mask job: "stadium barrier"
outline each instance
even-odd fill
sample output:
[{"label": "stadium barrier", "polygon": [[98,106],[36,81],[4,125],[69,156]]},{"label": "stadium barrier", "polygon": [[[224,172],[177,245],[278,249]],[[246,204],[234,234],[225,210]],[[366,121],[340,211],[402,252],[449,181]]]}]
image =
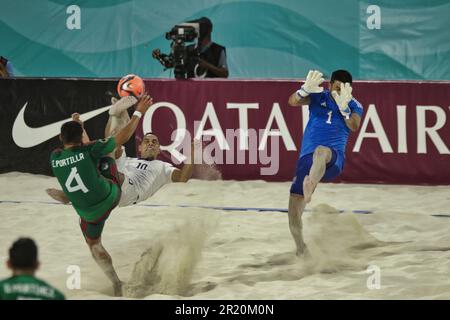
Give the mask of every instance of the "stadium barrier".
[{"label": "stadium barrier", "polygon": [[[152,131],[158,135],[164,150],[164,159],[170,159],[176,163],[183,158],[178,153],[184,142],[195,137],[201,138],[207,146],[202,151],[210,161],[215,161],[225,179],[261,179],[269,181],[290,181],[293,176],[303,131],[308,119],[307,106],[297,108],[287,106],[288,96],[298,88],[299,83],[291,80],[193,80],[177,81],[169,79],[146,79],[147,90],[153,97],[155,104],[144,117],[137,131],[136,140],[128,143],[128,155],[135,155],[134,143],[138,144],[144,132]],[[374,82],[354,82],[354,96],[364,107],[364,114],[359,132],[351,133],[347,149],[347,157],[343,174],[335,182],[450,185],[450,129],[449,120],[450,82],[388,82],[378,81]],[[0,79],[1,137],[0,172],[18,171],[50,175],[49,152],[59,145],[58,134],[61,123],[74,112],[80,112],[90,119],[84,123],[92,139],[102,137],[107,118],[106,106],[110,104],[110,96],[115,93],[117,79]]]}]

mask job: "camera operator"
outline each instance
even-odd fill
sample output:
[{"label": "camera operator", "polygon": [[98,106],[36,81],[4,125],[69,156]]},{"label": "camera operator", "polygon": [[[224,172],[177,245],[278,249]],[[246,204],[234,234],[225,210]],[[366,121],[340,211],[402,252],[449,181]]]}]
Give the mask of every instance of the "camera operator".
[{"label": "camera operator", "polygon": [[218,77],[223,78],[227,78],[229,74],[227,65],[226,56],[226,48],[216,43],[211,41],[211,35],[213,26],[211,21],[208,18],[204,17],[198,20],[201,26],[200,30],[200,34],[197,47],[199,54],[199,67],[205,69],[206,73],[205,77],[210,78]]},{"label": "camera operator", "polygon": [[[212,23],[208,18],[204,17],[193,21],[189,21],[190,24],[199,24],[198,43],[185,46],[178,43],[173,42],[171,46],[172,52],[170,55],[161,54],[160,49],[154,49],[152,53],[153,58],[157,59],[161,64],[167,68],[175,68],[175,78],[213,78],[218,77],[227,78],[229,74],[226,59],[226,51],[225,47],[211,41]],[[182,66],[175,64],[175,59],[180,56],[180,51],[184,52],[186,58]],[[167,39],[171,38],[166,35]]]}]

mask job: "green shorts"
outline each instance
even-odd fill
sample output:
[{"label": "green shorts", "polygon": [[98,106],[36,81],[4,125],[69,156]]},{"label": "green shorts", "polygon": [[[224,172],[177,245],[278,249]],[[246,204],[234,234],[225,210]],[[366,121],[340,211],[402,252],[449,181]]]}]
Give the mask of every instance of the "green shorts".
[{"label": "green shorts", "polygon": [[114,188],[118,190],[111,191],[117,194],[114,201],[109,207],[103,215],[95,221],[87,221],[80,217],[80,227],[84,236],[86,239],[95,240],[101,237],[105,222],[108,218],[112,210],[117,206],[120,201],[121,196],[121,192],[117,168],[114,159],[107,157],[105,157],[100,160],[99,169],[101,173],[105,178],[109,179],[113,189]]},{"label": "green shorts", "polygon": [[80,227],[84,236],[86,239],[95,240],[101,237],[105,222],[108,218],[111,212],[118,204],[120,200],[120,197],[121,193],[119,188],[119,192],[116,200],[113,204],[111,208],[101,217],[96,221],[94,222],[88,222],[80,218]]}]

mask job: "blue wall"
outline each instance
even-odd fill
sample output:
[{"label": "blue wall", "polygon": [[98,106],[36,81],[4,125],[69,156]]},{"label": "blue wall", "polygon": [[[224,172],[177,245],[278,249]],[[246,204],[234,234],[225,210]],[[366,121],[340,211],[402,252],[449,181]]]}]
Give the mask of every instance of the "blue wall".
[{"label": "blue wall", "polygon": [[[0,54],[11,59],[17,76],[100,77],[119,77],[128,73],[136,73],[144,77],[173,77],[169,70],[165,72],[157,61],[151,58],[151,49],[160,47],[163,52],[169,52],[169,42],[163,36],[175,24],[207,15],[214,23],[213,40],[226,47],[231,78],[293,78],[304,77],[308,69],[317,68],[329,75],[336,67],[350,70],[356,79],[413,79],[450,80],[450,2],[446,0],[422,1],[416,0],[400,1],[361,1],[347,0],[333,1],[301,0],[221,1],[177,0],[173,1],[125,0],[70,1],[60,0],[0,0]],[[71,4],[77,4],[79,10],[66,12]]]}]

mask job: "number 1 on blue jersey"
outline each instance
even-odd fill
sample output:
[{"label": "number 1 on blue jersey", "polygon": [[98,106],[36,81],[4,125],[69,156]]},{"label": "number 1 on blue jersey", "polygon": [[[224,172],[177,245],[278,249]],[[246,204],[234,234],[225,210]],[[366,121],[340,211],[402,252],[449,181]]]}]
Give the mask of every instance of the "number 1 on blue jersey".
[{"label": "number 1 on blue jersey", "polygon": [[331,120],[332,114],[333,111],[329,111],[328,114],[328,118],[326,122],[327,124],[331,124]]}]

